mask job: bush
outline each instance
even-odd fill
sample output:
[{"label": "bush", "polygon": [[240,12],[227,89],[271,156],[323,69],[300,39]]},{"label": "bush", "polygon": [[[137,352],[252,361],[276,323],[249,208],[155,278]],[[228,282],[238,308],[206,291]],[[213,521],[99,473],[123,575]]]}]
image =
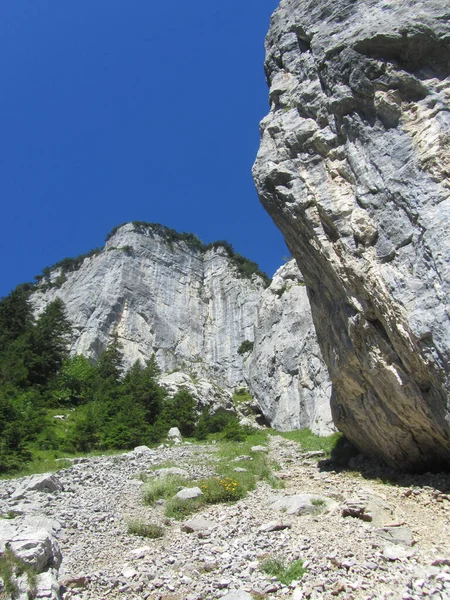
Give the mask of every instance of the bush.
[{"label": "bush", "polygon": [[187,437],[194,436],[197,417],[195,410],[196,402],[192,395],[184,388],[177,392],[173,398],[168,399],[163,407],[160,420],[166,427],[166,432],[172,427],[178,427],[182,436]]},{"label": "bush", "polygon": [[247,433],[246,429],[241,425],[239,423],[237,419],[233,417],[227,424],[222,433],[222,438],[226,440],[241,442],[245,440]]},{"label": "bush", "polygon": [[127,525],[129,534],[147,538],[154,539],[163,537],[164,533],[164,529],[160,526],[155,524],[145,522],[139,519],[134,519],[129,521]]},{"label": "bush", "polygon": [[260,570],[269,575],[277,578],[283,585],[290,585],[292,581],[300,579],[306,571],[303,567],[303,563],[300,559],[287,564],[282,560],[274,558],[267,558],[260,563]]},{"label": "bush", "polygon": [[238,354],[243,355],[247,353],[252,351],[255,343],[249,340],[244,340],[238,349]]},{"label": "bush", "polygon": [[242,485],[236,480],[229,477],[225,477],[221,478],[217,477],[212,477],[202,482],[200,487],[204,495],[204,499],[206,503],[211,504],[236,501],[244,497],[246,492]]},{"label": "bush", "polygon": [[237,421],[233,414],[222,412],[218,412],[212,416],[208,409],[204,409],[199,418],[196,426],[195,433],[196,439],[201,440],[207,439],[207,434],[223,432],[231,421]]},{"label": "bush", "polygon": [[166,475],[168,476],[155,478],[145,483],[143,490],[143,499],[145,504],[151,504],[160,499],[167,499],[173,497],[186,482],[185,478],[179,475]]}]

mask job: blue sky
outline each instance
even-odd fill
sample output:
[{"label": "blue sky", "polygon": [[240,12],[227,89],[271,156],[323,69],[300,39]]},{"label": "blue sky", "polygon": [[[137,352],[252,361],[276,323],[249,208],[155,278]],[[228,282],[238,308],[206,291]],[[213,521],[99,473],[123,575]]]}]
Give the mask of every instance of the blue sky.
[{"label": "blue sky", "polygon": [[196,233],[204,242],[225,239],[271,275],[288,253],[281,235],[259,203],[250,173],[259,143],[258,122],[268,111],[267,89],[263,70],[265,33],[278,0],[193,0],[162,3],[149,0],[2,0],[0,4],[0,69],[2,84],[0,99],[1,138],[0,151],[0,185],[3,213],[0,247],[1,266],[0,297],[6,294],[19,283],[32,280],[43,268],[67,256],[76,256],[102,244],[109,229],[123,222],[137,220],[161,223],[178,230]]}]

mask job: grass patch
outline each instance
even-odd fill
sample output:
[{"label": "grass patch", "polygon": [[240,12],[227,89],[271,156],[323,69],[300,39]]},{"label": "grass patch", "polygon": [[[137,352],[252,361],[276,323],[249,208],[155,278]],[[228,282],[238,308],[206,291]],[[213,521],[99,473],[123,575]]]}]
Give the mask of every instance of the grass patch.
[{"label": "grass patch", "polygon": [[249,392],[247,388],[242,387],[235,389],[235,390],[232,397],[233,403],[237,406],[245,402],[253,400],[253,398]]},{"label": "grass patch", "polygon": [[164,534],[164,530],[161,526],[151,523],[147,523],[140,519],[133,519],[127,522],[128,534],[153,539],[162,538]]},{"label": "grass patch", "polygon": [[155,478],[144,484],[143,489],[143,500],[145,504],[152,504],[159,499],[171,499],[179,490],[179,488],[184,486],[186,482],[185,478],[179,475],[166,475],[168,476]]},{"label": "grass patch", "polygon": [[212,477],[201,482],[200,487],[204,495],[204,501],[208,504],[215,504],[223,502],[231,502],[236,501],[242,498],[246,495],[246,488],[236,478],[226,477]]},{"label": "grass patch", "polygon": [[165,508],[165,516],[177,520],[181,520],[190,515],[198,511],[204,504],[204,498],[199,498],[183,500],[179,498],[173,498],[168,501]]},{"label": "grass patch", "polygon": [[298,580],[303,576],[306,571],[303,567],[303,561],[299,559],[290,563],[287,563],[281,559],[271,558],[267,558],[260,563],[260,570],[269,575],[278,579],[283,585],[290,585],[294,580]]},{"label": "grass patch", "polygon": [[2,519],[11,520],[20,515],[20,513],[13,510],[9,510],[5,513],[0,513],[0,519]]},{"label": "grass patch", "polygon": [[58,459],[58,458],[53,451],[38,451],[33,453],[33,459],[25,464],[23,467],[17,470],[1,474],[0,479],[6,480],[31,475],[57,471],[71,466],[70,461]]},{"label": "grass patch", "polygon": [[304,451],[323,451],[326,457],[330,457],[335,447],[342,437],[342,433],[335,433],[329,436],[321,437],[312,433],[310,429],[302,429],[288,432],[279,432],[272,431],[272,434],[279,435],[289,440],[297,442]]},{"label": "grass patch", "polygon": [[326,502],[322,499],[314,498],[316,499],[312,499],[311,502],[312,505],[317,507],[321,507],[325,506]]},{"label": "grass patch", "polygon": [[10,549],[6,548],[4,552],[0,554],[0,577],[3,583],[3,593],[8,594],[4,597],[14,600],[19,597],[19,590],[15,578],[25,575],[27,580],[28,590],[30,597],[34,597],[36,590],[36,571],[29,565],[28,565]]}]

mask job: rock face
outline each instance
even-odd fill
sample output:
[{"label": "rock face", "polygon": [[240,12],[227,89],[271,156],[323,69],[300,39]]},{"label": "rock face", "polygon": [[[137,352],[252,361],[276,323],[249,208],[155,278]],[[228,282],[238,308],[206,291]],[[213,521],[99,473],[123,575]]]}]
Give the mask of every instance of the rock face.
[{"label": "rock face", "polygon": [[332,412],[336,426],[364,452],[375,454],[395,466],[410,469],[424,469],[450,465],[449,359],[450,355],[449,305],[450,273],[450,110],[450,24],[446,0],[384,2],[376,0],[283,0],[273,16],[266,44],[266,72],[270,89],[271,112],[261,123],[262,140],[253,174],[263,204],[281,230],[304,276],[319,342],[333,382]]},{"label": "rock face", "polygon": [[[161,370],[168,372],[181,367],[193,372],[212,372],[216,381],[230,387],[242,382],[242,358],[237,352],[240,345],[246,339],[253,340],[256,309],[265,282],[255,274],[251,279],[240,277],[224,248],[219,247],[205,252],[197,250],[184,241],[168,241],[164,234],[148,228],[137,229],[130,223],[120,227],[107,242],[102,252],[85,260],[80,270],[66,274],[66,281],[60,286],[32,295],[37,312],[57,296],[64,301],[68,316],[78,334],[72,351],[96,359],[107,345],[113,332],[117,332],[129,365],[139,359],[146,361],[154,352]],[[52,278],[56,280],[60,275],[56,272]]]},{"label": "rock face", "polygon": [[[309,307],[301,277],[294,262],[280,269],[271,287],[265,290],[266,282],[256,273],[249,277],[242,277],[225,247],[198,248],[186,241],[169,239],[166,228],[129,224],[118,227],[101,252],[84,260],[77,270],[63,274],[57,268],[50,273],[33,294],[32,301],[37,313],[58,296],[63,300],[75,333],[72,351],[96,360],[116,332],[122,344],[127,367],[137,360],[147,360],[154,352],[163,374],[160,382],[172,396],[183,387],[192,393],[200,410],[207,406],[214,410],[234,411],[231,392],[237,386],[247,385],[266,418],[278,429],[311,427],[315,433],[324,434],[331,432],[329,379],[316,341]],[[255,342],[253,350],[242,355],[237,351],[244,340]]]},{"label": "rock face", "polygon": [[307,427],[319,435],[327,435],[334,431],[330,407],[331,384],[327,369],[322,358],[311,316],[311,312],[304,282],[295,262],[293,259],[277,271],[270,286],[262,294],[256,319],[254,347],[247,364],[249,388],[253,396],[258,398],[258,403],[264,415],[275,429],[289,430]]}]

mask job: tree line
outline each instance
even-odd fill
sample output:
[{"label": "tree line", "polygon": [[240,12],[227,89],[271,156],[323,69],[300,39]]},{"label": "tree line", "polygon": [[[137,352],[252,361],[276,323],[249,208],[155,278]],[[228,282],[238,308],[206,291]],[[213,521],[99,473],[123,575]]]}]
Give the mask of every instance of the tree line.
[{"label": "tree line", "polygon": [[[155,358],[151,357],[144,366],[137,362],[125,373],[121,346],[116,335],[95,363],[80,355],[70,357],[69,350],[72,339],[72,328],[65,314],[63,301],[58,298],[49,304],[38,318],[34,318],[29,299],[29,286],[19,286],[7,297],[0,300],[0,472],[14,471],[31,459],[34,450],[59,450],[73,452],[115,448],[124,449],[159,441],[165,437],[170,426],[178,426],[184,436],[195,435],[197,417],[194,398],[187,390],[181,390],[171,399],[158,383],[159,370]],[[54,408],[71,415],[64,427],[54,421]]]}]

